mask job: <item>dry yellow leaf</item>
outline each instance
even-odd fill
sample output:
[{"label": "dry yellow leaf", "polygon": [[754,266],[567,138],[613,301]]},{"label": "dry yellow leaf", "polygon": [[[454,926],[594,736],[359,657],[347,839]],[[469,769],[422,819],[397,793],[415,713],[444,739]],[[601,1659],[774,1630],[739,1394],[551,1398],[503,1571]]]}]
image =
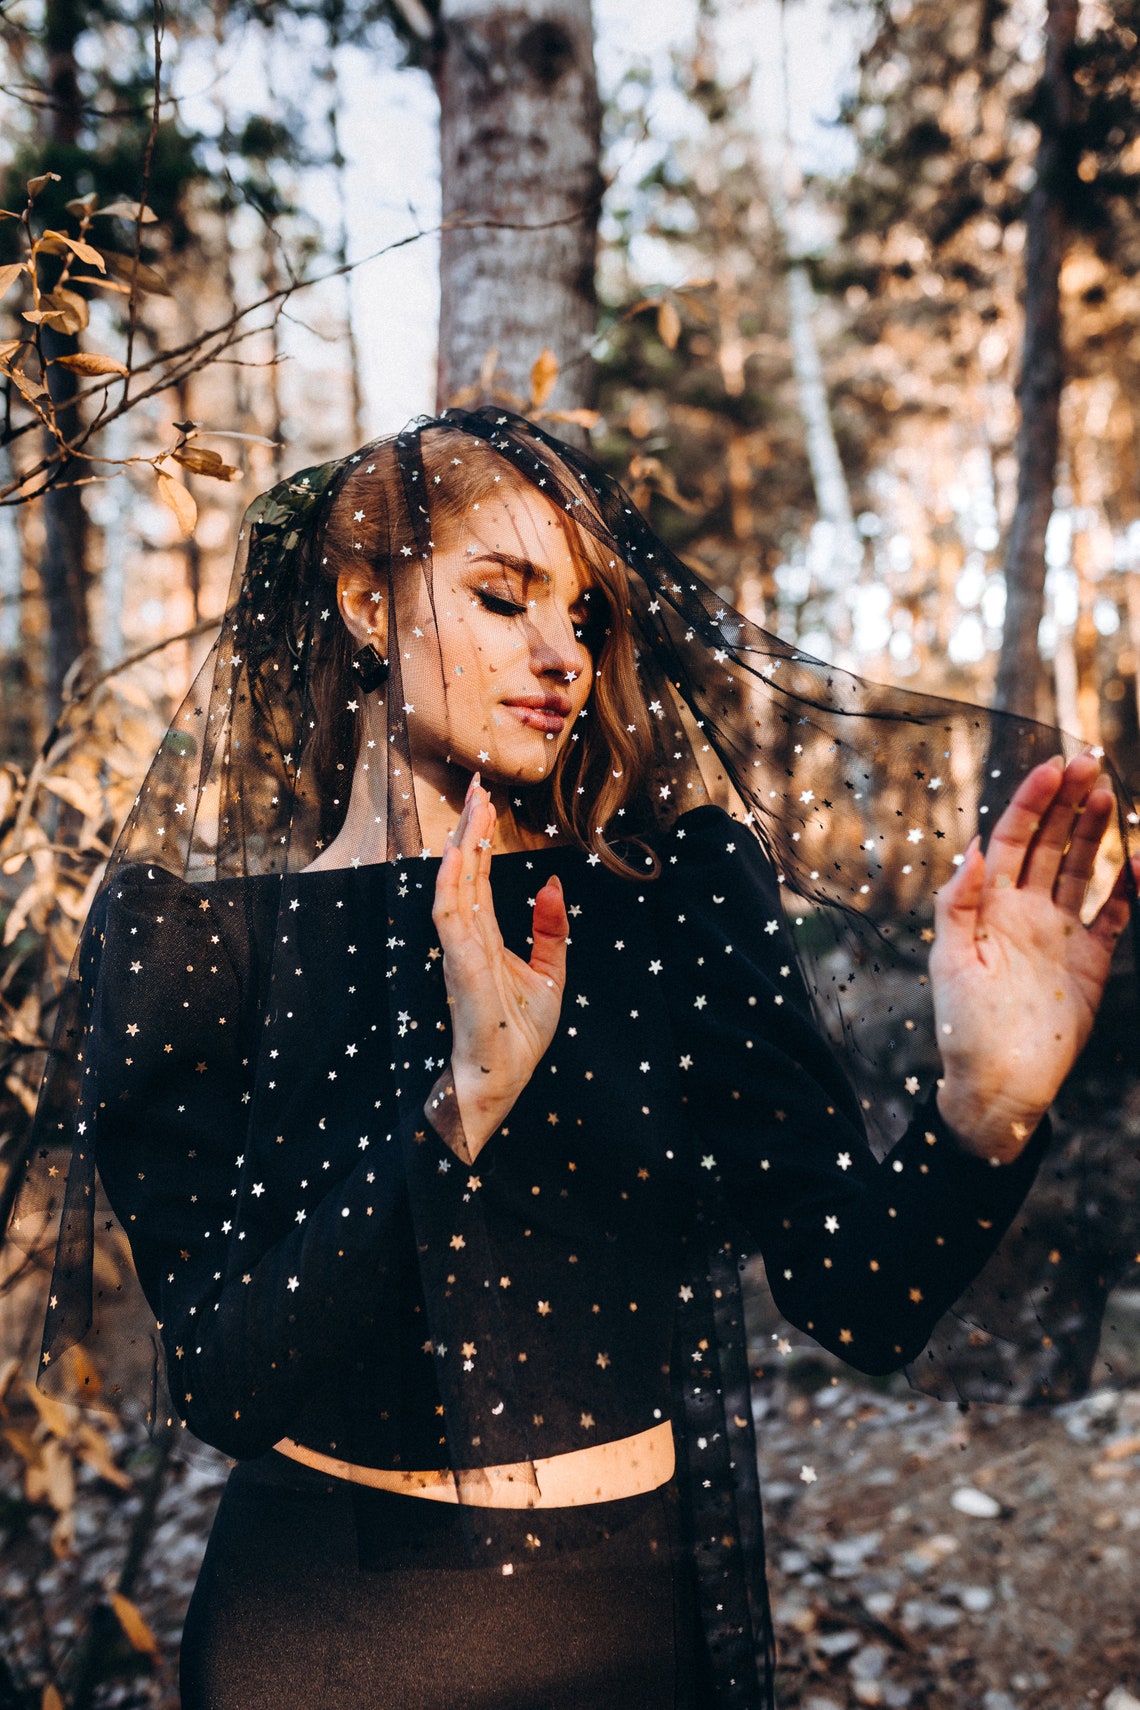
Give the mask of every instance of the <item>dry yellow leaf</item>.
[{"label": "dry yellow leaf", "polygon": [[0,341],[0,363],[6,364],[9,358],[22,348],[25,341],[18,339]]},{"label": "dry yellow leaf", "polygon": [[19,370],[8,370],[9,376],[20,392],[31,402],[36,402],[40,399],[47,396],[47,388],[40,382],[32,380]]},{"label": "dry yellow leaf", "polygon": [[115,215],[132,220],[141,220],[144,224],[156,222],[157,216],[150,207],[141,207],[136,201],[118,200],[113,203],[94,211],[100,215]]},{"label": "dry yellow leaf", "polygon": [[105,1436],[90,1423],[84,1422],[78,1431],[78,1452],[82,1460],[94,1470],[100,1478],[122,1490],[129,1490],[132,1486],[131,1477],[115,1463],[110,1445]]},{"label": "dry yellow leaf", "polygon": [[15,1075],[8,1075],[5,1080],[4,1084],[6,1088],[18,1101],[29,1117],[34,1117],[38,1101],[35,1091]]},{"label": "dry yellow leaf", "polygon": [[578,426],[587,429],[592,429],[600,419],[600,413],[594,410],[582,408],[544,412],[547,420]]},{"label": "dry yellow leaf", "polygon": [[54,775],[43,779],[41,786],[88,817],[103,817],[105,810],[102,795],[90,786],[86,786],[76,779],[61,775]]},{"label": "dry yellow leaf", "polygon": [[74,1467],[70,1454],[54,1437],[40,1442],[38,1459],[27,1466],[25,1474],[25,1494],[30,1503],[47,1502],[59,1514],[69,1513],[74,1507],[76,1493]]},{"label": "dry yellow leaf", "polygon": [[84,330],[89,322],[89,307],[87,299],[77,292],[61,286],[52,294],[53,305],[66,313],[69,323],[65,330],[72,331]]},{"label": "dry yellow leaf", "polygon": [[108,274],[125,281],[128,286],[133,282],[139,291],[171,297],[172,292],[160,274],[143,262],[136,263],[134,258],[108,251],[104,258]]},{"label": "dry yellow leaf", "polygon": [[187,488],[162,471],[157,471],[158,494],[161,500],[174,514],[183,537],[187,539],[192,538],[197,519],[197,504]]},{"label": "dry yellow leaf", "polygon": [[90,244],[53,229],[45,230],[39,247],[53,247],[62,244],[86,264],[96,266],[101,272],[106,270],[103,255]]},{"label": "dry yellow leaf", "polygon": [[95,352],[80,352],[72,355],[66,355],[55,359],[56,365],[86,376],[125,376],[130,372],[120,360]]},{"label": "dry yellow leaf", "polygon": [[128,1598],[117,1592],[111,1595],[111,1605],[126,1637],[135,1650],[158,1660],[159,1650],[157,1639],[137,1606]]},{"label": "dry yellow leaf", "polygon": [[29,1431],[15,1425],[3,1427],[0,1436],[29,1466],[38,1461],[40,1456],[40,1445],[35,1436]]},{"label": "dry yellow leaf", "polygon": [[492,389],[499,358],[499,347],[491,347],[485,352],[481,365],[477,391],[488,392]]},{"label": "dry yellow leaf", "polygon": [[646,400],[640,396],[635,398],[629,409],[628,418],[629,431],[635,438],[644,439],[653,431],[653,417],[652,412]]},{"label": "dry yellow leaf", "polygon": [[44,930],[42,917],[55,900],[55,881],[50,875],[33,881],[21,894],[13,906],[5,922],[2,942],[5,947],[14,942],[28,921],[32,920],[38,930]]},{"label": "dry yellow leaf", "polygon": [[51,293],[43,294],[40,299],[41,309],[24,311],[23,318],[34,324],[48,325],[64,333],[73,334],[86,328],[89,318],[89,311],[86,299],[77,293],[62,287]]},{"label": "dry yellow leaf", "polygon": [[551,348],[547,347],[542,350],[532,366],[530,377],[531,407],[540,408],[550,396],[556,384],[560,370],[558,359]]},{"label": "dry yellow leaf", "polygon": [[670,351],[676,348],[682,328],[680,317],[673,303],[666,298],[659,306],[657,314],[657,330],[662,341]]},{"label": "dry yellow leaf", "polygon": [[41,1710],[64,1710],[64,1700],[55,1685],[50,1684],[44,1687],[41,1699]]},{"label": "dry yellow leaf", "polygon": [[69,1439],[78,1421],[78,1409],[40,1390],[34,1385],[29,1385],[26,1392],[35,1407],[41,1422],[54,1437],[63,1440]]},{"label": "dry yellow leaf", "polygon": [[25,264],[21,262],[6,265],[0,268],[0,296],[4,295],[11,287],[25,270]]},{"label": "dry yellow leaf", "polygon": [[223,481],[231,481],[240,477],[240,471],[224,461],[220,455],[211,449],[195,445],[184,445],[171,453],[172,458],[194,473]]}]

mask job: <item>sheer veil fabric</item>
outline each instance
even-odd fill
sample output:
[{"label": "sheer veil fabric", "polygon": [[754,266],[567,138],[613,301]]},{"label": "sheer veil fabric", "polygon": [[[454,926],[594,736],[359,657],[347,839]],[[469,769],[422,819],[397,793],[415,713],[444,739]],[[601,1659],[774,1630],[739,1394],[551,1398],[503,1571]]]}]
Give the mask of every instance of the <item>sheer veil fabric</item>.
[{"label": "sheer veil fabric", "polygon": [[[926,969],[936,891],[1033,765],[1075,744],[1035,723],[864,681],[814,660],[741,616],[659,540],[622,490],[591,458],[517,415],[488,409],[447,414],[280,483],[247,511],[222,631],[154,759],[110,862],[73,970],[41,1096],[35,1149],[17,1200],[11,1237],[53,1268],[40,1371],[45,1384],[82,1348],[105,1383],[144,1394],[153,1356],[166,1371],[157,1412],[193,1417],[181,1350],[165,1345],[153,1310],[130,1305],[129,1237],[104,1199],[95,1166],[109,1099],[132,1097],[134,992],[165,990],[162,1047],[177,1062],[179,1013],[207,979],[226,987],[217,1014],[242,1032],[225,1095],[236,1135],[225,1215],[187,1262],[201,1270],[201,1312],[239,1313],[231,1294],[290,1289],[299,1319],[354,1256],[355,1223],[384,1209],[344,1202],[345,1241],[329,1240],[324,1273],[267,1275],[256,1260],[301,1211],[310,1220],[368,1159],[379,1159],[377,1195],[400,1174],[443,1433],[441,1464],[455,1469],[533,1461],[546,1451],[534,1437],[478,1189],[425,1138],[424,1104],[448,1059],[446,992],[425,899],[442,849],[426,847],[411,776],[426,723],[490,771],[516,726],[479,705],[472,661],[490,620],[531,646],[536,625],[552,649],[581,647],[593,682],[567,672],[574,731],[558,764],[513,797],[521,838],[537,850],[571,845],[632,889],[653,882],[664,840],[688,812],[711,803],[726,807],[778,877],[788,946],[881,1154],[910,1120],[938,1070]],[[1047,1168],[994,1259],[912,1368],[914,1382],[945,1395],[1037,1399],[1074,1394],[1090,1373],[1103,1297],[1136,1256],[1137,1228],[1089,1216],[1089,1177],[1069,1133],[1064,1167]],[[770,1655],[738,1250],[711,1180],[677,1333],[702,1354],[672,1378],[706,1623],[726,1705],[761,1702],[753,1655]],[[306,888],[337,881],[324,857],[347,821],[358,753],[368,756],[370,935],[349,946],[363,973],[323,1106],[309,1098],[303,1134],[291,1128],[289,1081],[327,1025],[322,945],[304,942]],[[560,634],[527,570],[531,548],[517,516],[520,491],[542,496],[545,526],[579,579],[573,635]],[[360,602],[388,677],[370,693],[358,684],[336,590],[359,571]],[[1111,1074],[1130,1046],[1132,983],[1126,969],[1115,982],[1099,1060]],[[468,1528],[472,1561],[503,1565],[518,1543],[486,1508],[473,1508]],[[152,932],[178,920],[203,948],[177,967]],[[192,1194],[199,1161],[171,1138],[170,1181]],[[1137,816],[1122,795],[1115,854],[1120,859]],[[298,1203],[284,1155],[315,1177]],[[113,1031],[117,1070],[109,1079],[93,1068]],[[184,1065],[189,1086],[211,1082],[212,1058]],[[239,1407],[226,1450],[261,1452],[243,1441]],[[379,1322],[386,1284],[380,1266],[371,1282]],[[259,1395],[289,1374],[251,1376]]]}]

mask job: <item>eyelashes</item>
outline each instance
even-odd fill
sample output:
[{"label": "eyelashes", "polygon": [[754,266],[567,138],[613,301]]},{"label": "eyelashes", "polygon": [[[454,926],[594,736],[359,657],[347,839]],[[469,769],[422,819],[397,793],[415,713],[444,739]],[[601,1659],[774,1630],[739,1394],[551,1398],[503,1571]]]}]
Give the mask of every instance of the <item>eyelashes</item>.
[{"label": "eyelashes", "polygon": [[[474,595],[486,610],[496,615],[512,618],[522,615],[527,611],[527,605],[502,594],[497,594],[485,586],[479,586],[473,589]],[[596,649],[607,632],[605,625],[605,614],[600,611],[588,611],[583,618],[572,620],[573,632],[577,640],[591,650]]]},{"label": "eyelashes", "polygon": [[526,605],[503,596],[494,594],[490,590],[480,587],[475,590],[476,596],[486,609],[494,614],[509,617],[515,617],[526,611]]}]

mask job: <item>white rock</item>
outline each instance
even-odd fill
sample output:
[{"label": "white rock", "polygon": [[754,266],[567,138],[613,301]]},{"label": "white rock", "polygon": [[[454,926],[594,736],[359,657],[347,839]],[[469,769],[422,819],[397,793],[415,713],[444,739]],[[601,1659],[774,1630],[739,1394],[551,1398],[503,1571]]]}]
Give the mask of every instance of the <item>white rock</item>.
[{"label": "white rock", "polygon": [[848,1666],[853,1679],[868,1681],[878,1681],[885,1671],[888,1660],[888,1652],[886,1646],[874,1644],[863,1646],[851,1659]]},{"label": "white rock", "polygon": [[955,1490],[951,1496],[951,1506],[958,1512],[971,1517],[985,1519],[997,1518],[1001,1513],[1001,1505],[994,1497],[973,1487],[966,1486]]},{"label": "white rock", "polygon": [[1103,1710],[1140,1710],[1140,1700],[1123,1686],[1117,1686],[1108,1695],[1104,1701]]},{"label": "white rock", "polygon": [[821,1653],[830,1657],[836,1657],[858,1649],[861,1641],[858,1632],[845,1630],[818,1637],[815,1641],[816,1647]]},{"label": "white rock", "polygon": [[875,1710],[884,1704],[883,1684],[876,1680],[856,1679],[852,1684],[852,1692],[857,1704],[874,1707]]},{"label": "white rock", "polygon": [[881,1541],[882,1535],[881,1531],[873,1531],[839,1540],[829,1541],[827,1548],[833,1564],[841,1568],[857,1569],[867,1558],[875,1553]]}]

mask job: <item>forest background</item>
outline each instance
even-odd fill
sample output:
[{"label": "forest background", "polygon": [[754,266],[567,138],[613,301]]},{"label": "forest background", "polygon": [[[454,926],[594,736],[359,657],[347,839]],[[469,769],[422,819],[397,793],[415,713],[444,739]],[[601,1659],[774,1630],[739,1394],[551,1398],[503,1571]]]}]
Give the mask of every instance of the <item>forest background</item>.
[{"label": "forest background", "polygon": [[[155,0],[17,0],[0,8],[0,390],[0,1205],[5,1211],[21,1162],[55,1002],[103,857],[223,608],[241,509],[278,475],[337,454],[435,404],[497,397],[581,437],[634,492],[661,533],[745,613],[814,654],[880,679],[1035,714],[1106,750],[1131,790],[1140,789],[1140,0],[674,0],[654,8],[584,0],[251,0],[166,10]],[[22,1553],[7,1597],[14,1638],[0,1637],[0,1707],[169,1702],[172,1643],[218,1481],[181,1469],[171,1444],[138,1445],[124,1421],[57,1411],[26,1384],[29,1277],[10,1258],[0,1299],[0,1438],[10,1478],[0,1520]],[[173,1481],[184,1494],[188,1550],[164,1580],[153,1564],[153,1533]],[[838,1702],[917,1703],[869,1663]],[[963,1679],[945,1701],[1002,1710],[1008,1682],[970,1689]],[[805,1661],[801,1686],[848,1655],[842,1645]],[[901,1684],[933,1704],[941,1687]]]}]

